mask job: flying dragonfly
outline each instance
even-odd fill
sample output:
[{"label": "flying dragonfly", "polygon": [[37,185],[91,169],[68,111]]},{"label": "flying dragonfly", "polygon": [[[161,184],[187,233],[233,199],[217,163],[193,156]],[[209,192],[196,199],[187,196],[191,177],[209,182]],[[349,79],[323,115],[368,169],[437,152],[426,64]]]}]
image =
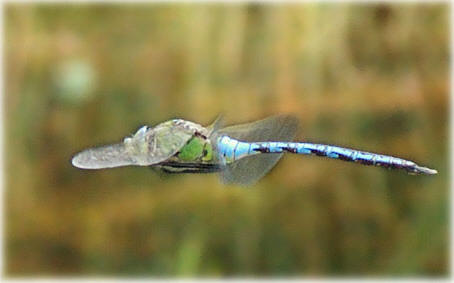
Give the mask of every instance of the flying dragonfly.
[{"label": "flying dragonfly", "polygon": [[415,162],[391,156],[367,152],[331,145],[302,142],[293,142],[297,130],[298,122],[296,118],[290,115],[277,115],[255,122],[221,128],[222,122],[219,118],[210,126],[204,127],[196,123],[180,119],[175,119],[164,122],[153,127],[143,126],[133,135],[125,138],[120,143],[87,149],[75,155],[72,160],[72,164],[76,167],[84,169],[99,169],[133,165],[138,166],[152,166],[168,173],[211,173],[218,172],[223,183],[230,184],[251,185],[255,183],[274,167],[284,153],[289,153],[318,156],[353,162],[364,165],[380,166],[390,169],[401,169],[410,174],[419,175],[430,175],[437,174],[436,170],[417,165]]}]

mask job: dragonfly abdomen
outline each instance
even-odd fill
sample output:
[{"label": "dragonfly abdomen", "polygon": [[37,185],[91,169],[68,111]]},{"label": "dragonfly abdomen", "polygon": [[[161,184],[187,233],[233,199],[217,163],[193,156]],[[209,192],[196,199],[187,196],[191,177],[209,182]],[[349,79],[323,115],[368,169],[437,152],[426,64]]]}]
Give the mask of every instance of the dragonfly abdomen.
[{"label": "dragonfly abdomen", "polygon": [[438,171],[428,168],[419,166],[414,162],[395,157],[356,150],[352,149],[329,145],[300,142],[246,142],[233,139],[227,136],[219,137],[218,144],[218,150],[227,163],[235,161],[248,156],[263,153],[282,153],[286,152],[290,153],[321,156],[345,161],[356,162],[365,165],[370,165],[383,167],[393,169],[403,169],[412,174],[436,174]]}]

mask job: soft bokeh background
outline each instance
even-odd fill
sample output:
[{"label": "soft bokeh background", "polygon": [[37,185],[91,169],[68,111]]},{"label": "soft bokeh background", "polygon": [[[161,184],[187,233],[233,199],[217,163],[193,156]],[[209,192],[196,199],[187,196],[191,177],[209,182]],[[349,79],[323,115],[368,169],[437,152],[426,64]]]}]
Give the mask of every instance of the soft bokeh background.
[{"label": "soft bokeh background", "polygon": [[[449,4],[414,4],[306,4],[296,5],[234,4],[165,4],[105,5],[7,4],[5,8],[5,124],[6,182],[5,271],[8,276],[41,275],[228,276],[325,276],[348,275],[397,276],[448,276],[448,178],[449,44]],[[278,113],[295,113],[301,121],[300,140],[341,145],[408,158],[440,171],[438,176],[418,176],[315,157],[287,155],[257,186],[248,188],[221,185],[216,175],[162,176],[147,168],[132,167],[98,171],[84,171],[71,167],[71,155],[83,148],[118,141],[144,124],[153,125],[177,116],[208,125],[220,112],[231,123],[247,122]]]}]

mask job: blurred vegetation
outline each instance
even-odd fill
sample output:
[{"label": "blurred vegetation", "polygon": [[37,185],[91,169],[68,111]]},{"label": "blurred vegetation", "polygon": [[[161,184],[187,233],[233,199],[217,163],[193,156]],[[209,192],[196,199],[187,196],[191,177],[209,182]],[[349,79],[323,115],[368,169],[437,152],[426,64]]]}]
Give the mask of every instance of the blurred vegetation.
[{"label": "blurred vegetation", "polygon": [[[5,5],[5,124],[6,182],[5,271],[8,276],[44,275],[207,276],[324,276],[347,275],[380,276],[448,276],[448,202],[449,12],[449,5],[416,3],[396,4],[181,4],[72,4],[10,4]],[[407,158],[439,170],[438,176],[419,176],[314,157],[286,155],[272,172],[251,189],[221,185],[216,175],[160,175],[147,168],[130,167],[86,172],[70,165],[71,156],[82,148],[118,141],[144,124],[153,125],[177,116],[207,125],[221,112],[231,124],[256,120],[272,114],[291,112],[301,119],[300,140],[340,145]]]}]

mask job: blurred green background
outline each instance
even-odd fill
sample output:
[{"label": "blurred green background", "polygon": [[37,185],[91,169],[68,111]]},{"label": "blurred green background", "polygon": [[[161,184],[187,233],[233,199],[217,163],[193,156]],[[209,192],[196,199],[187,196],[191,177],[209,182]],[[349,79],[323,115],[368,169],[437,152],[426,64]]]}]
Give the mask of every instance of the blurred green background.
[{"label": "blurred green background", "polygon": [[[5,272],[7,276],[44,275],[203,276],[325,276],[348,275],[397,276],[448,276],[449,242],[448,226],[449,196],[448,178],[449,58],[449,4],[443,4],[233,4],[99,4],[10,4],[5,5],[5,151],[6,181]],[[413,176],[398,172],[309,156],[286,155],[272,171],[254,187],[245,188],[221,185],[216,175],[160,175],[147,168],[131,167],[97,171],[85,171],[71,167],[72,154],[86,147],[119,141],[145,124],[152,125],[177,117],[208,125],[220,112],[230,124],[252,121],[277,113],[295,113],[301,121],[300,140],[340,145],[407,158],[439,170],[437,176]]]}]

